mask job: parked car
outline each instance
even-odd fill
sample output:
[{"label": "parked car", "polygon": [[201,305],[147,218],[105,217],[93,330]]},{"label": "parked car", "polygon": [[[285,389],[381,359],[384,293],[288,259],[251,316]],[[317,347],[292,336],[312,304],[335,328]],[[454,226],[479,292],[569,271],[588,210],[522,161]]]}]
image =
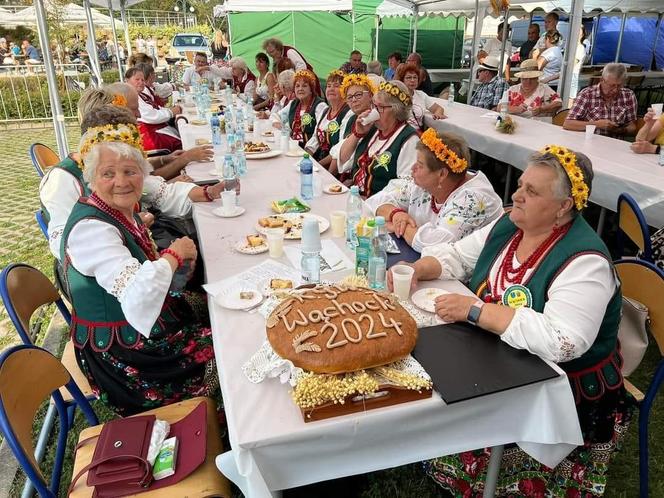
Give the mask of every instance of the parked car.
[{"label": "parked car", "polygon": [[197,33],[178,33],[173,38],[169,51],[165,57],[167,63],[172,64],[176,62],[187,60],[187,52],[193,53],[198,52],[205,52],[210,58],[211,54],[208,40],[204,35]]}]

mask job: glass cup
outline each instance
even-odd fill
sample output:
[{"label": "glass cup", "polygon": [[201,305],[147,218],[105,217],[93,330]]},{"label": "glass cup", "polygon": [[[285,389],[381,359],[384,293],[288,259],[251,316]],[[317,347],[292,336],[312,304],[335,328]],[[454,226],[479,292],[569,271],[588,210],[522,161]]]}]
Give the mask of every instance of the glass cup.
[{"label": "glass cup", "polygon": [[662,114],[664,104],[662,103],[655,103],[657,104],[652,104],[651,107],[654,111],[655,113],[655,117],[660,117]]},{"label": "glass cup", "polygon": [[236,194],[235,190],[230,190],[221,192],[222,206],[222,213],[228,216],[232,215],[236,209]]},{"label": "glass cup", "polygon": [[595,125],[586,125],[585,130],[585,138],[587,139],[591,139],[595,133],[596,127]]},{"label": "glass cup", "polygon": [[406,265],[396,265],[391,268],[393,280],[393,284],[394,292],[400,300],[406,300],[410,297],[411,283],[414,272],[414,268]]},{"label": "glass cup", "polygon": [[332,236],[338,238],[345,237],[346,221],[346,211],[337,210],[330,213],[330,218],[332,230]]},{"label": "glass cup", "polygon": [[283,244],[285,232],[282,228],[274,228],[272,229],[267,229],[265,233],[266,235],[267,243],[269,251],[269,256],[273,258],[280,258],[283,254]]}]

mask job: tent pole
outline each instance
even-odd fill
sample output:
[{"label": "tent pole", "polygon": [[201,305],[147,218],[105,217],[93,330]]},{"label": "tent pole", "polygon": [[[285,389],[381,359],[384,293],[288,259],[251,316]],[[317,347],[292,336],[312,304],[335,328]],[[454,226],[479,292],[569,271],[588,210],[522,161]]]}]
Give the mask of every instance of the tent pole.
[{"label": "tent pole", "polygon": [[[45,10],[43,0],[35,0],[34,3],[38,32],[48,87],[52,118],[55,132],[59,155],[63,158],[67,156],[68,152],[68,148],[65,124],[65,117],[63,113],[61,102],[58,92],[58,83],[55,72],[51,53],[49,49],[49,41]],[[63,84],[67,83],[63,79]]]},{"label": "tent pole", "polygon": [[594,52],[596,36],[597,32],[599,29],[600,25],[601,13],[599,13],[596,17],[596,27],[594,23],[593,26],[593,30],[591,38],[591,43],[590,64],[592,65],[594,61]]},{"label": "tent pole", "polygon": [[379,60],[378,50],[379,44],[379,39],[380,21],[380,17],[376,15],[376,23],[375,40],[375,44],[374,55],[373,59],[375,60]]},{"label": "tent pole", "polygon": [[231,28],[231,15],[229,12],[226,17],[227,19],[228,39],[230,56],[227,58],[230,59],[233,53],[232,47],[233,41],[232,33]]},{"label": "tent pole", "polygon": [[353,9],[351,12],[352,38],[352,50],[356,50],[356,45],[355,24],[355,13]]},{"label": "tent pole", "polygon": [[108,0],[109,15],[111,18],[111,22],[113,41],[116,51],[116,59],[119,75],[119,81],[124,83],[124,76],[122,68],[122,64],[118,56],[118,42],[116,29],[115,22],[114,13],[112,5],[112,0]]},{"label": "tent pole", "polygon": [[479,0],[475,0],[475,14],[474,29],[470,64],[469,87],[467,102],[470,102],[474,86],[475,78],[474,72],[475,60],[483,23],[483,16],[481,20],[480,17]]},{"label": "tent pole", "polygon": [[566,41],[566,48],[560,75],[558,89],[565,107],[569,99],[573,72],[574,72],[576,48],[579,45],[580,31],[582,24],[583,8],[584,0],[572,0],[570,12],[571,19],[569,35]]},{"label": "tent pole", "polygon": [[651,60],[650,65],[646,68],[644,68],[644,71],[648,71],[652,69],[655,62],[655,56],[657,48],[658,34],[662,24],[662,19],[663,15],[659,13],[658,18],[656,25],[655,32],[656,35],[654,40]]},{"label": "tent pole", "polygon": [[622,15],[620,31],[617,46],[615,58],[614,62],[618,63],[620,58],[621,49],[624,32],[625,25],[627,16],[627,13],[623,13]]},{"label": "tent pole", "polygon": [[414,54],[417,50],[417,46],[418,26],[419,17],[418,12],[418,7],[414,5],[413,11],[414,23],[413,40],[412,51]]},{"label": "tent pole", "polygon": [[505,74],[504,68],[505,64],[505,52],[507,40],[509,32],[509,25],[508,21],[509,17],[509,6],[505,11],[503,25],[503,35],[502,33],[503,38],[502,42],[499,68],[500,68],[499,72],[499,76]]},{"label": "tent pole", "polygon": [[[86,21],[88,33],[88,42],[86,45],[91,66],[92,72],[96,77],[97,81],[97,86],[100,86],[103,82],[101,78],[101,70],[96,49],[96,38],[94,24],[92,18],[92,14],[89,0],[84,0],[83,4],[86,14]],[[91,47],[94,50],[90,50]]]},{"label": "tent pole", "polygon": [[126,48],[126,53],[128,59],[132,54],[132,50],[131,41],[129,33],[128,22],[126,12],[126,0],[121,0],[120,5],[120,10],[121,20],[123,24]]},{"label": "tent pole", "polygon": [[459,21],[459,17],[457,15],[455,18],[455,28],[453,40],[453,45],[451,69],[454,69],[455,65],[456,49],[457,41],[457,37]]}]

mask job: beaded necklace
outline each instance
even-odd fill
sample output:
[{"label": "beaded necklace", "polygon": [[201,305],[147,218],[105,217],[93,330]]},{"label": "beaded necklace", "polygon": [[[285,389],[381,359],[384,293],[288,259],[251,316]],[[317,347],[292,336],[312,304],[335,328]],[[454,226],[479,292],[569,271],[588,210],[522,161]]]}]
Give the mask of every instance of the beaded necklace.
[{"label": "beaded necklace", "polygon": [[158,258],[158,254],[147,228],[144,224],[140,224],[130,223],[124,215],[118,210],[111,207],[100,198],[95,192],[88,198],[98,209],[110,216],[124,227],[132,236],[147,256],[149,260],[154,261]]},{"label": "beaded necklace", "polygon": [[[369,177],[369,173],[374,162],[380,156],[390,143],[390,138],[398,131],[402,128],[402,123],[397,122],[394,128],[384,137],[379,129],[376,133],[375,133],[367,147],[357,161],[359,168],[353,179],[353,184],[359,186],[361,193],[368,189],[368,185],[364,185]],[[376,152],[370,156],[369,151],[378,139],[385,141]]]},{"label": "beaded necklace", "polygon": [[571,227],[571,222],[559,227],[555,227],[552,232],[533,252],[524,263],[515,268],[513,265],[516,251],[523,238],[523,231],[519,229],[510,243],[504,258],[499,267],[493,284],[491,287],[491,293],[484,298],[485,302],[492,302],[496,303],[501,302],[503,296],[499,294],[499,289],[506,289],[509,284],[521,284],[528,270],[532,269],[549,249],[568,232]]}]

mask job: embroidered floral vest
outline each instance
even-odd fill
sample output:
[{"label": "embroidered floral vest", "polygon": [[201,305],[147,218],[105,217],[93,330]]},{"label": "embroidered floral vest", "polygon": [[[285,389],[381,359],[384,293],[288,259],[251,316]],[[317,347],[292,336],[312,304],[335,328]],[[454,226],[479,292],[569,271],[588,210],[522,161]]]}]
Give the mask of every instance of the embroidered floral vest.
[{"label": "embroidered floral vest", "polygon": [[333,120],[328,121],[325,130],[318,127],[316,131],[319,144],[319,148],[315,155],[315,159],[321,159],[328,155],[331,148],[338,144],[341,138],[341,131],[340,133],[341,124],[344,118],[351,109],[345,104]]},{"label": "embroidered floral vest", "polygon": [[291,130],[291,138],[299,141],[301,147],[303,147],[315,133],[317,128],[316,109],[322,103],[326,103],[319,97],[314,95],[314,99],[308,113],[303,114],[300,120],[300,130],[302,134],[302,139],[298,138],[297,133],[298,132],[293,125],[296,119],[296,112],[300,103],[299,99],[294,99],[290,104],[288,117]]},{"label": "embroidered floral vest", "polygon": [[[378,157],[369,157],[367,166],[366,175],[360,189],[362,195],[368,197],[380,191],[388,184],[390,180],[397,178],[397,166],[399,155],[404,144],[410,137],[416,134],[416,130],[407,123],[394,139],[389,147],[382,151]],[[364,138],[360,140],[355,151],[354,162],[351,173],[355,185],[362,168],[360,160],[371,142],[374,136],[379,132],[377,128],[373,127]]]},{"label": "embroidered floral vest", "polygon": [[[65,227],[60,250],[66,279],[73,305],[71,335],[75,346],[80,349],[89,344],[92,349],[97,352],[107,351],[114,343],[127,348],[139,347],[142,335],[126,321],[119,300],[98,284],[95,278],[84,275],[73,266],[64,252],[70,232],[77,223],[85,219],[95,219],[108,223],[119,230],[123,238],[125,245],[132,255],[140,263],[145,262],[148,258],[131,235],[121,224],[96,207],[87,203],[87,198],[81,198],[74,207]],[[151,330],[150,339],[158,340],[166,334],[180,329],[179,320],[169,305],[171,299],[167,297],[161,313]],[[136,219],[140,224],[140,218],[135,214]]]},{"label": "embroidered floral vest", "polygon": [[[78,183],[79,191],[81,196],[88,196],[91,192],[83,178],[83,172],[76,161],[68,157],[63,160],[52,167],[52,169],[58,168],[63,170],[72,175]],[[50,223],[50,214],[42,202],[41,205],[41,210],[44,216],[46,223]]]},{"label": "embroidered floral vest", "polygon": [[353,126],[357,118],[357,114],[353,114],[348,120],[344,133],[343,139],[347,138],[352,132]]},{"label": "embroidered floral vest", "polygon": [[[597,337],[588,351],[576,359],[558,364],[567,373],[578,404],[582,397],[591,400],[600,398],[606,390],[616,389],[622,385],[622,375],[620,370],[622,360],[617,349],[617,335],[621,315],[622,295],[618,287],[607,306]],[[538,312],[543,312],[549,288],[556,276],[576,257],[589,254],[599,255],[611,262],[610,254],[602,241],[582,217],[577,215],[568,233],[557,242],[532,273],[528,281],[522,283],[532,293],[532,308]],[[490,292],[489,273],[495,261],[509,243],[518,229],[505,214],[493,228],[478,259],[469,286],[471,290],[481,297]]]}]

